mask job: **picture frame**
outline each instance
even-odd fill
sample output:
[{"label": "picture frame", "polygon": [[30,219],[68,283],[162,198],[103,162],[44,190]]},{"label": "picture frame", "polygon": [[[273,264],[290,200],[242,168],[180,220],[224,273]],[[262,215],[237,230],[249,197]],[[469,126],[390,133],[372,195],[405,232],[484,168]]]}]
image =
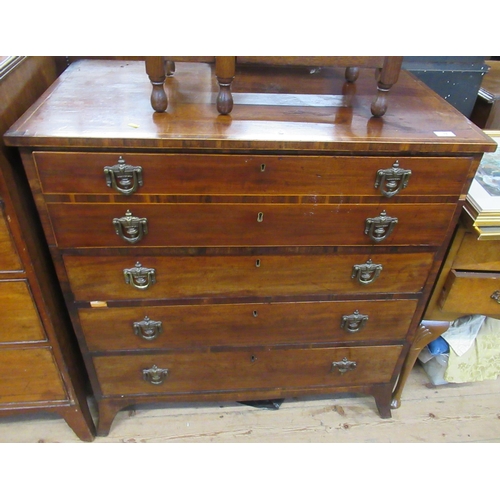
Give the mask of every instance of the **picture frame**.
[{"label": "picture frame", "polygon": [[498,215],[500,220],[500,130],[483,131],[497,142],[498,146],[496,151],[492,153],[484,153],[483,157],[477,170],[467,195],[467,200],[478,216],[484,215],[493,216]]}]

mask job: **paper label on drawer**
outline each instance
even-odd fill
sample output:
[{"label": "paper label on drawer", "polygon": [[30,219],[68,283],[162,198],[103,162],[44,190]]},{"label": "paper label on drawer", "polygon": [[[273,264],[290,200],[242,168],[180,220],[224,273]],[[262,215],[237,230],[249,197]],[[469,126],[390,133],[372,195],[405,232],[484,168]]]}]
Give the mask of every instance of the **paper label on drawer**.
[{"label": "paper label on drawer", "polygon": [[107,302],[103,301],[90,301],[90,306],[93,308],[97,308],[108,307]]},{"label": "paper label on drawer", "polygon": [[434,134],[439,137],[456,137],[456,135],[451,131],[434,131]]}]

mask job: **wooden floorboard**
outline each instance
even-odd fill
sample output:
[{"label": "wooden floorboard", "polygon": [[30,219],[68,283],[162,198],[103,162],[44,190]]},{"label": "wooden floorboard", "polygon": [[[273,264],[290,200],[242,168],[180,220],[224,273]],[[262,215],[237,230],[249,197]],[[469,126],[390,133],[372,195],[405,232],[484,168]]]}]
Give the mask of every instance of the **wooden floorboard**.
[{"label": "wooden floorboard", "polygon": [[[415,366],[403,394],[401,408],[392,411],[393,418],[384,420],[379,418],[373,398],[364,396],[344,395],[333,397],[311,397],[285,400],[278,410],[266,410],[236,403],[217,403],[156,405],[141,406],[119,412],[108,437],[97,437],[93,443],[500,443],[500,379],[475,383],[434,387],[421,367]],[[76,443],[80,442],[62,418],[49,414],[0,417],[0,443]]]}]

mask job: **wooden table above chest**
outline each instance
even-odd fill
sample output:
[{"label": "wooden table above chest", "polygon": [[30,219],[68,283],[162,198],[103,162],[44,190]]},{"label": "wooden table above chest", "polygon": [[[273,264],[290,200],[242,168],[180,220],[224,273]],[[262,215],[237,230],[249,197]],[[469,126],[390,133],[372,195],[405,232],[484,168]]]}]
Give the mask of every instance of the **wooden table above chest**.
[{"label": "wooden table above chest", "polygon": [[131,404],[151,401],[250,400],[342,392],[372,394],[382,417],[390,417],[392,393],[457,220],[467,188],[483,152],[494,149],[494,143],[454,109],[410,75],[402,71],[384,118],[371,117],[372,72],[363,73],[347,91],[342,70],[329,69],[312,75],[298,68],[242,68],[232,90],[237,105],[230,116],[219,116],[213,105],[218,90],[212,65],[178,63],[175,78],[166,80],[171,105],[167,113],[153,113],[149,104],[150,84],[141,62],[80,61],[71,66],[47,94],[7,133],[6,142],[19,147],[99,406],[99,435],[107,434],[117,411]]}]

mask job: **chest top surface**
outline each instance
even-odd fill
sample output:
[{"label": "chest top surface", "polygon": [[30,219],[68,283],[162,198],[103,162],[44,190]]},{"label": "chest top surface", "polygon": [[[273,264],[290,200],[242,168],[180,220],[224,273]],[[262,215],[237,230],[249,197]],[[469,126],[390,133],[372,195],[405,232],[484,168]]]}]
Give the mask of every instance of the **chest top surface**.
[{"label": "chest top surface", "polygon": [[81,60],[71,65],[54,84],[7,132],[5,140],[9,146],[71,149],[94,148],[120,149],[215,150],[242,151],[246,150],[314,152],[399,153],[409,152],[469,154],[495,150],[495,143],[471,122],[409,73],[403,71],[390,93],[388,112],[381,118],[373,118],[369,109],[376,87],[373,70],[362,70],[355,84],[346,85],[343,68],[326,68],[313,72],[306,68],[262,68],[243,66],[239,68],[232,87],[235,104],[231,116],[218,115],[215,104],[218,89],[213,66],[199,63],[178,63],[174,77],[167,78],[165,86],[169,99],[169,107],[166,113],[155,113],[150,105],[151,86],[142,61],[121,61]]}]

